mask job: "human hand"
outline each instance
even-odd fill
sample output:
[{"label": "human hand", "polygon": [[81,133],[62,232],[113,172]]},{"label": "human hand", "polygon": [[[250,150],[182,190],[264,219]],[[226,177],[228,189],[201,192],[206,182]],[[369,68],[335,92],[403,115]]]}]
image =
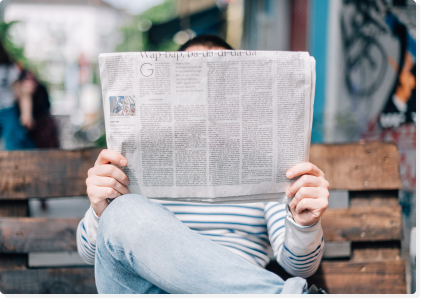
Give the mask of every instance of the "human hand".
[{"label": "human hand", "polygon": [[87,193],[92,207],[97,215],[100,217],[103,212],[109,204],[107,199],[113,199],[121,195],[130,193],[126,186],[129,184],[129,179],[123,171],[116,166],[109,163],[113,163],[122,166],[127,166],[127,160],[120,154],[112,150],[104,149],[99,155],[95,163],[94,167],[90,168],[88,172],[88,178],[86,179]]},{"label": "human hand", "polygon": [[296,165],[287,171],[286,176],[290,179],[301,175],[286,191],[286,195],[290,197],[294,196],[289,205],[295,222],[300,225],[305,226],[309,226],[315,224],[320,218],[322,214],[326,209],[328,205],[329,190],[329,183],[325,179],[324,174],[318,167],[313,164],[308,162],[304,162]]},{"label": "human hand", "polygon": [[22,113],[20,117],[20,121],[23,126],[28,130],[29,130],[33,129],[35,125],[35,121],[31,113]]}]

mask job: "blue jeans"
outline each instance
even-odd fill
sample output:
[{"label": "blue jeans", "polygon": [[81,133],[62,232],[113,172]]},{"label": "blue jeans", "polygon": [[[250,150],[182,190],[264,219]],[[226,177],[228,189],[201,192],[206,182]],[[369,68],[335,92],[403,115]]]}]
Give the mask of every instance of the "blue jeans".
[{"label": "blue jeans", "polygon": [[20,122],[18,115],[17,108],[13,106],[12,108],[0,109],[0,137],[3,136],[5,140],[5,146],[6,150],[13,150],[34,149],[36,146],[26,129]]},{"label": "blue jeans", "polygon": [[292,278],[285,281],[275,274],[252,264],[246,260],[220,245],[211,241],[190,229],[175,217],[173,213],[163,206],[140,195],[130,194],[118,197],[109,205],[100,218],[97,239],[95,265],[96,285],[99,293],[117,293],[162,294],[166,293],[195,294],[231,293],[236,294],[271,294],[290,293],[301,294],[306,290],[307,282],[301,278]]}]

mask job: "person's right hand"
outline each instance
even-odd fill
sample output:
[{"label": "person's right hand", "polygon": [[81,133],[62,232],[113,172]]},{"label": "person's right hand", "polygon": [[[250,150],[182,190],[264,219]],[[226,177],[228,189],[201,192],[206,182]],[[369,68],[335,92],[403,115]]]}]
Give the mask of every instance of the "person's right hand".
[{"label": "person's right hand", "polygon": [[127,161],[121,154],[111,150],[103,149],[99,155],[95,163],[94,167],[90,168],[88,172],[88,178],[86,179],[87,193],[92,207],[98,216],[100,217],[103,212],[109,204],[107,199],[113,199],[121,195],[130,193],[126,187],[129,183],[129,179],[123,171],[116,166],[109,163],[111,163],[122,166],[127,166]]},{"label": "person's right hand", "polygon": [[34,128],[35,126],[35,121],[33,117],[32,116],[31,112],[29,113],[22,113],[20,117],[20,121],[22,125],[23,126],[28,130],[30,130]]}]

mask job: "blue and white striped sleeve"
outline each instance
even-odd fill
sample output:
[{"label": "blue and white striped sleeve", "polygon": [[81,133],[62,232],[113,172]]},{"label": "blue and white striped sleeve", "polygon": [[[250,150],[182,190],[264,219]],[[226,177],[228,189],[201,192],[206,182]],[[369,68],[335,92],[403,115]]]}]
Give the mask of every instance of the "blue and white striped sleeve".
[{"label": "blue and white striped sleeve", "polygon": [[285,203],[273,202],[265,203],[265,216],[267,224],[269,237],[274,254],[277,261],[288,273],[294,276],[305,278],[310,276],[315,273],[321,261],[323,255],[324,247],[323,233],[321,225],[321,220],[310,226],[302,226],[295,223],[290,212]]},{"label": "blue and white striped sleeve", "polygon": [[95,260],[96,242],[97,231],[98,227],[99,217],[95,213],[91,206],[86,213],[84,218],[80,222],[77,229],[77,246],[78,252],[82,259],[87,263],[93,265]]}]

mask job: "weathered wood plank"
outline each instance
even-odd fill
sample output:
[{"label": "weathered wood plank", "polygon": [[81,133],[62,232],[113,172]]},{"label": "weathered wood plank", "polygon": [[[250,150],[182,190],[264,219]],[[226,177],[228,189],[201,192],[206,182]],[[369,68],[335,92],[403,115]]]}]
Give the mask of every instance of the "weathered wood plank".
[{"label": "weathered wood plank", "polygon": [[9,270],[0,271],[0,289],[2,293],[7,294],[93,294],[97,293],[94,276],[94,267],[80,267],[78,268],[50,269]]},{"label": "weathered wood plank", "polygon": [[[2,200],[0,203],[0,217],[24,217],[29,216],[28,200],[18,200],[20,201],[12,200]],[[28,254],[24,253],[25,254],[0,254],[0,270],[11,270],[26,269],[28,262]],[[1,238],[0,243],[1,245]]]},{"label": "weathered wood plank", "polygon": [[0,217],[24,217],[29,216],[28,204],[28,200],[0,200]]},{"label": "weathered wood plank", "polygon": [[26,269],[28,261],[28,254],[0,254],[0,271],[5,270],[11,270]]},{"label": "weathered wood plank", "polygon": [[391,241],[387,242],[352,242],[352,253],[351,260],[356,261],[372,261],[399,260],[401,259],[400,254],[400,241]]},{"label": "weathered wood plank", "polygon": [[[326,242],[364,241],[376,241],[399,240],[402,238],[401,232],[402,228],[401,215],[400,207],[388,207],[354,207],[346,209],[336,209],[326,210],[322,217],[322,225],[324,233],[324,238]],[[0,218],[0,252],[11,253],[43,252],[66,251],[76,251],[76,230],[80,219],[61,219],[27,218]]]},{"label": "weathered wood plank", "polygon": [[375,190],[377,191],[353,191],[349,192],[350,200],[350,206],[399,206],[398,190],[387,190],[381,191]]},{"label": "weathered wood plank", "polygon": [[[87,171],[94,163],[101,149],[84,149],[86,150],[68,151],[57,150],[0,152],[0,199],[21,199],[35,197],[45,198],[52,197],[86,195],[85,181]],[[390,143],[371,142],[363,144],[322,145],[318,144],[312,145],[310,153],[310,160],[320,167],[324,171],[332,189],[364,190],[397,189],[401,187],[398,168],[399,162],[399,157],[396,146]]]},{"label": "weathered wood plank", "polygon": [[350,144],[331,145],[315,144],[311,146],[310,156],[310,160],[322,170],[330,184],[330,188],[335,189],[360,190],[401,189],[401,183],[399,173],[399,154],[396,145],[390,143],[370,142],[363,144],[354,143]]},{"label": "weathered wood plank", "polygon": [[35,218],[0,218],[0,252],[9,253],[45,252],[64,251],[77,251],[76,238],[76,230],[80,219],[57,219]]},{"label": "weathered wood plank", "polygon": [[324,289],[330,294],[406,294],[405,265],[405,261],[362,262],[343,262],[323,261],[315,274],[311,277],[307,279],[309,286],[313,284]]},{"label": "weathered wood plank", "polygon": [[0,199],[12,199],[41,198],[86,195],[86,187],[85,183],[88,169],[93,166],[96,159],[101,149],[85,149],[74,151],[53,150],[35,151],[20,151],[0,152]]},{"label": "weathered wood plank", "polygon": [[363,206],[361,207],[353,207],[346,209],[329,209],[324,212],[321,220],[325,241],[341,242],[346,241],[377,241],[398,240],[402,240],[402,219],[400,206],[394,207],[383,206],[379,207]]}]

